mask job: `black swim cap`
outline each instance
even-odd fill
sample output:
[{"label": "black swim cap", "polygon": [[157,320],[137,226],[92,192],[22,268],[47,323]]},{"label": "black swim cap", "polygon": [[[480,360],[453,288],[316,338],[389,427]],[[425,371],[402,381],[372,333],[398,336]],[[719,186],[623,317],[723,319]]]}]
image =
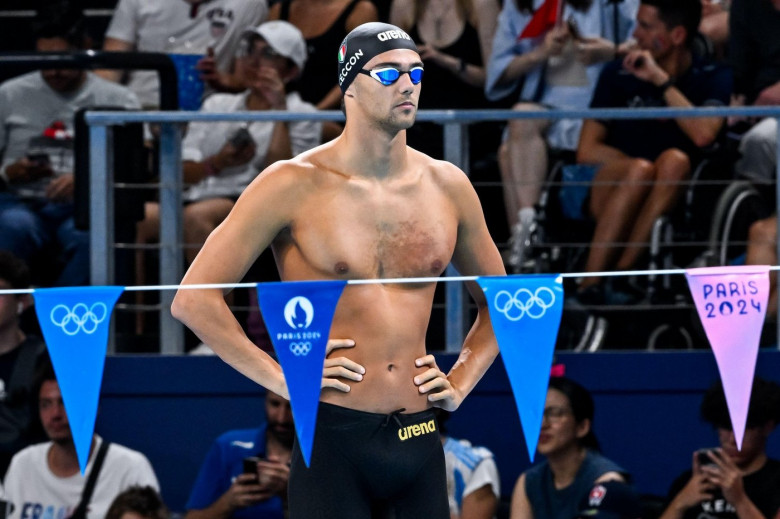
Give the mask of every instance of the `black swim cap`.
[{"label": "black swim cap", "polygon": [[393,49],[409,49],[417,52],[417,46],[408,34],[396,26],[379,22],[369,22],[361,25],[352,30],[341,43],[338,53],[338,81],[343,94],[359,72],[368,61],[377,55]]}]

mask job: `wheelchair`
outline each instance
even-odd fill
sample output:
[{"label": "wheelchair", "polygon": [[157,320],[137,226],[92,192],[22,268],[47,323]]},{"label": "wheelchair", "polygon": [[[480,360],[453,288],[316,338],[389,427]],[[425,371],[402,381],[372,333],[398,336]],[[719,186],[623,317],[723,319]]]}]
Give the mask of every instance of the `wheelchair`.
[{"label": "wheelchair", "polygon": [[[711,263],[718,254],[735,255],[740,236],[746,237],[747,229],[755,216],[764,214],[765,210],[758,207],[758,194],[743,183],[733,182],[730,155],[724,150],[714,149],[696,164],[674,210],[656,221],[649,244],[647,270],[673,269]],[[608,334],[604,325],[593,331],[600,337],[585,342],[570,337],[558,341],[561,348],[585,351],[626,347],[624,337],[643,337],[643,349],[689,349],[706,346],[706,339],[699,329],[695,310],[690,301],[685,279],[678,275],[655,275],[637,276],[633,284],[639,284],[644,297],[637,304],[588,307],[584,311],[606,318],[609,327]],[[595,223],[586,213],[587,194],[569,195],[572,188],[588,191],[590,180],[587,175],[581,179],[565,174],[573,169],[573,156],[564,154],[556,157],[546,180],[537,208],[537,228],[526,243],[529,253],[524,272],[530,273],[583,271]],[[565,278],[565,292],[572,293],[576,289],[573,278]],[[592,319],[583,329],[583,333],[589,333],[587,325],[596,326]],[[562,334],[568,322],[565,309]],[[636,319],[637,312],[642,312],[642,319]],[[716,220],[721,223],[714,229]]]}]

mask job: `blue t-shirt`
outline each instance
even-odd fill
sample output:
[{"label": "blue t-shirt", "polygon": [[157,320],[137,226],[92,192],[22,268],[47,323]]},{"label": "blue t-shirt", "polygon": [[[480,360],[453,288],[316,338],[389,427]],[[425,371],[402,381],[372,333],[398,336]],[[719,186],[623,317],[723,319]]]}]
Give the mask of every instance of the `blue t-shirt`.
[{"label": "blue t-shirt", "polygon": [[[671,148],[678,148],[694,158],[700,151],[682,130],[674,119],[615,120],[599,120],[608,130],[605,144],[618,149],[630,156],[654,161],[662,152]],[[591,104],[591,108],[653,108],[666,107],[662,91],[651,83],[640,80],[623,68],[622,61],[613,61],[605,66],[599,78]],[[691,67],[675,81],[675,85],[694,106],[725,106],[729,104],[733,86],[732,70],[719,64],[706,63],[694,57]]]},{"label": "blue t-shirt", "polygon": [[[256,429],[232,430],[221,435],[213,443],[202,465],[186,506],[187,510],[201,510],[210,506],[222,496],[230,487],[235,477],[243,473],[243,459],[252,456],[265,456],[266,441],[266,425]],[[276,496],[255,506],[237,510],[230,517],[237,519],[283,519],[284,515],[282,498]]]}]

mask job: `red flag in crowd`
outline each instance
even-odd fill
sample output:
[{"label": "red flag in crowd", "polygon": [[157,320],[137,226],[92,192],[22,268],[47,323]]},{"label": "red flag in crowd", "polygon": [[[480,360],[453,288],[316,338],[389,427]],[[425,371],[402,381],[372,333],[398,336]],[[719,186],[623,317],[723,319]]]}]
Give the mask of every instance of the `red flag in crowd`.
[{"label": "red flag in crowd", "polygon": [[531,19],[518,38],[518,40],[526,38],[533,38],[542,35],[550,29],[555,26],[559,15],[559,1],[562,5],[562,0],[545,0],[541,7],[535,11]]}]

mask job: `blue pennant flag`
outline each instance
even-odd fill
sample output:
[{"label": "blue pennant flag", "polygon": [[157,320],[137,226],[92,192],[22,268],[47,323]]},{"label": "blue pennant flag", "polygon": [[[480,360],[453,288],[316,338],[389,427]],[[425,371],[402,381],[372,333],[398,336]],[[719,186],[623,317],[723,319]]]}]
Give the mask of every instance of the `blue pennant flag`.
[{"label": "blue pennant flag", "polygon": [[485,293],[492,325],[515,398],[530,460],[533,461],[540,432],[554,350],[563,309],[563,289],[561,275],[529,275],[525,276],[481,277],[476,280]]},{"label": "blue pennant flag", "polygon": [[262,283],[257,286],[259,306],[286,380],[298,440],[305,463],[309,466],[316,422],[327,342],[335,309],[345,285],[346,281],[304,281],[300,282]]},{"label": "blue pennant flag", "polygon": [[93,436],[107,346],[111,316],[115,304],[125,287],[101,286],[97,287],[84,287],[37,289],[33,292],[37,317],[51,358],[67,414],[82,474],[84,474],[88,460]]}]

